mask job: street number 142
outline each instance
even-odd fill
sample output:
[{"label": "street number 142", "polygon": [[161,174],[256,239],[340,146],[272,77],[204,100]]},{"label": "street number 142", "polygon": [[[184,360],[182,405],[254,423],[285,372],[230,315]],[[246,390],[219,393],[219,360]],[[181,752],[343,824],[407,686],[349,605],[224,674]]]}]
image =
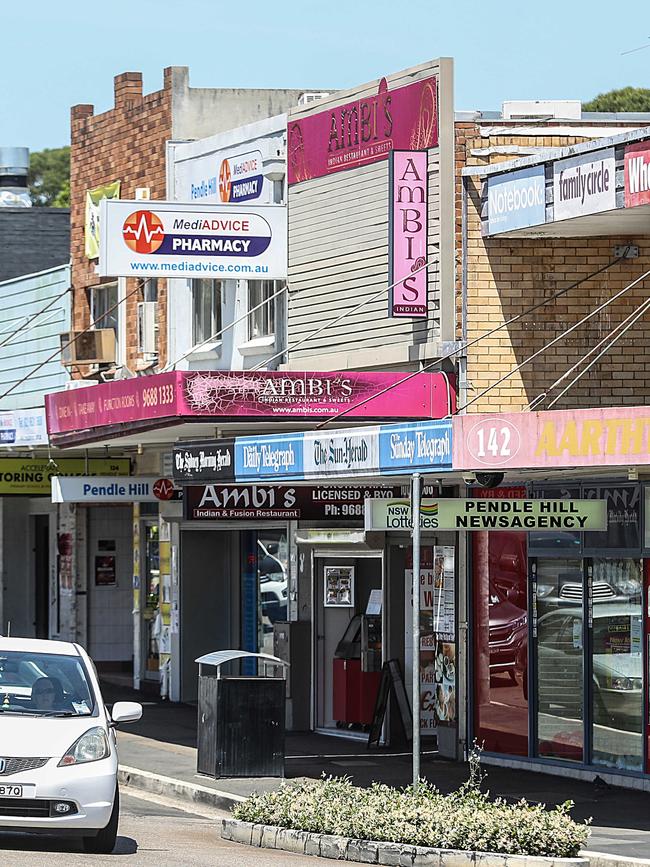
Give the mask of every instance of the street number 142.
[{"label": "street number 142", "polygon": [[[499,429],[493,427],[486,430],[477,430],[477,436],[478,444],[477,457],[485,457],[487,453],[495,457],[511,457],[511,452],[510,448],[511,432],[507,425]],[[486,441],[486,432],[487,434],[487,444]]]}]

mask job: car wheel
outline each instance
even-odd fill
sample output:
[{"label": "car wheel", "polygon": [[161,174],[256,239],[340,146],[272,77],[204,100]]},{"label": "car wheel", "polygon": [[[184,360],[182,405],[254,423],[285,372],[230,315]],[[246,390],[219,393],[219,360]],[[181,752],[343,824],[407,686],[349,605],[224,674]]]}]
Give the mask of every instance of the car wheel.
[{"label": "car wheel", "polygon": [[84,849],[87,853],[100,854],[108,854],[112,853],[116,845],[119,817],[119,788],[116,786],[113,808],[109,821],[106,827],[98,831],[96,835],[83,837],[83,843]]}]

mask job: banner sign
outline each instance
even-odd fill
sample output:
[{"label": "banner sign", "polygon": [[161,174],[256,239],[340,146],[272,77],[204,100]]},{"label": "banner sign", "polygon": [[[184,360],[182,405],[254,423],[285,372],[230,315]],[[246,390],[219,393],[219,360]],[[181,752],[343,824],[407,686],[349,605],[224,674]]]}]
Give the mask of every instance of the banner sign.
[{"label": "banner sign", "polygon": [[186,520],[293,520],[342,521],[362,526],[364,518],[364,503],[366,499],[376,497],[394,498],[402,494],[401,486],[309,486],[235,485],[217,485],[187,486],[184,490],[185,516]]},{"label": "banner sign", "polygon": [[45,413],[44,407],[36,409],[21,409],[5,412],[0,412],[0,446],[27,446],[48,445],[48,440]]},{"label": "banner sign", "polygon": [[156,477],[129,477],[124,479],[107,476],[91,477],[87,476],[75,477],[66,477],[52,476],[52,503],[118,503],[155,502],[172,499],[173,483],[169,480]]},{"label": "banner sign", "polygon": [[262,436],[240,437],[235,438],[235,476],[237,480],[287,478],[301,478],[303,474],[303,433]]},{"label": "banner sign", "polygon": [[[260,198],[264,189],[263,158],[261,151],[256,150],[234,155],[222,150],[175,162],[175,199],[182,202],[187,201],[220,204],[236,203]],[[225,155],[220,159],[220,153]]]},{"label": "banner sign", "polygon": [[[421,529],[450,531],[467,530],[474,531],[507,530],[543,532],[605,530],[607,526],[607,502],[603,500],[525,499],[455,499],[421,500]],[[413,527],[410,499],[381,500],[367,499],[365,510],[365,530],[409,530]]]},{"label": "banner sign", "polygon": [[650,203],[650,141],[647,140],[631,144],[625,147],[624,156],[624,172],[625,206],[631,207]]},{"label": "banner sign", "polygon": [[486,180],[487,188],[488,218],[484,234],[492,235],[545,223],[545,170],[543,165],[501,175],[491,176]]},{"label": "banner sign", "polygon": [[616,205],[615,156],[614,148],[609,148],[596,152],[590,152],[571,158],[553,162],[554,212],[554,221],[615,209]]},{"label": "banner sign", "polygon": [[287,176],[289,185],[387,159],[392,149],[426,149],[438,146],[438,76],[433,76],[390,91],[386,79],[381,78],[376,95],[372,95],[291,121],[288,125],[288,159]]},{"label": "banner sign", "polygon": [[444,418],[455,410],[455,393],[447,375],[443,373],[419,373],[403,383],[404,373],[352,371],[337,372],[231,371],[174,371],[149,376],[109,382],[86,388],[45,395],[49,435],[84,432],[78,440],[97,438],[97,428],[150,421],[149,427],[157,427],[159,418],[278,418],[282,420],[330,418],[345,409],[347,418]]},{"label": "banner sign", "polygon": [[453,468],[460,470],[584,467],[593,466],[623,466],[646,465],[650,463],[650,406],[611,408],[455,416],[453,423]]},{"label": "banner sign", "polygon": [[84,251],[87,258],[92,259],[98,258],[100,246],[100,204],[103,199],[119,199],[121,184],[120,180],[86,191],[84,237]]},{"label": "banner sign", "polygon": [[234,209],[228,205],[189,204],[155,201],[102,200],[99,276],[216,278],[284,280],[287,275],[287,213],[284,205],[257,205],[253,208]]},{"label": "banner sign", "polygon": [[128,476],[130,472],[130,460],[126,458],[108,459],[61,458],[57,457],[54,462],[46,459],[0,458],[0,495],[51,496],[51,480],[55,475],[68,476],[96,475],[109,476]]},{"label": "banner sign", "polygon": [[[428,156],[426,150],[414,151],[392,151],[390,155],[389,179],[389,286],[393,286],[389,293],[389,317],[427,318],[427,269],[423,268],[427,260],[428,220],[428,173],[427,168]],[[414,270],[418,272],[409,277]]]},{"label": "banner sign", "polygon": [[230,481],[235,479],[235,462],[234,439],[226,439],[203,443],[177,443],[173,450],[173,479],[178,482],[195,481]]}]

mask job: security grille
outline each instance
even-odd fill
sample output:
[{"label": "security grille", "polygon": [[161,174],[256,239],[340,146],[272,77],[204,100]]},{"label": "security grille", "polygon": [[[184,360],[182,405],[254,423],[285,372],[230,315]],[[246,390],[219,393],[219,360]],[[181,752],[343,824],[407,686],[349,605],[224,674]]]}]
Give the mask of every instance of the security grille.
[{"label": "security grille", "polygon": [[0,756],[0,776],[8,776],[13,774],[36,769],[43,767],[49,759],[40,757],[4,757]]}]

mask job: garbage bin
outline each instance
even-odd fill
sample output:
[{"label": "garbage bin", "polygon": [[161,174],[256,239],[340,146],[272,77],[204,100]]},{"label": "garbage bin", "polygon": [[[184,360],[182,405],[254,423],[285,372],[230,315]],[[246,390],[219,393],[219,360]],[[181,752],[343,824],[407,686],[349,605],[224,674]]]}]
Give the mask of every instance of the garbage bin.
[{"label": "garbage bin", "polygon": [[[273,656],[237,650],[227,650],[206,654],[194,660],[199,664],[197,763],[197,771],[211,777],[284,777],[285,697],[286,691],[285,670],[288,663]],[[283,677],[253,676],[221,676],[221,665],[241,659],[257,659],[267,666],[282,666]],[[204,666],[216,667],[216,675],[204,674]]]}]

